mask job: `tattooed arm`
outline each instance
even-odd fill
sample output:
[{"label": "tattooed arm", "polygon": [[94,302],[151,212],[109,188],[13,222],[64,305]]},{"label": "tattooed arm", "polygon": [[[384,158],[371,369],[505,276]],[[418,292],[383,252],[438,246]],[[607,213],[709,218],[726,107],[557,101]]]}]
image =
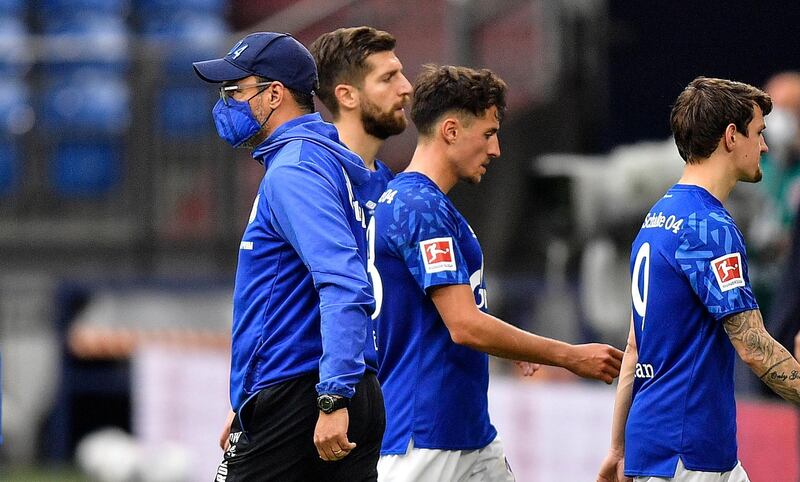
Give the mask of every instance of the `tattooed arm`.
[{"label": "tattooed arm", "polygon": [[723,321],[725,329],[732,343],[742,360],[747,363],[756,375],[776,393],[786,400],[800,405],[800,365],[785,348],[772,338],[765,328],[760,310],[750,310],[726,317]]}]

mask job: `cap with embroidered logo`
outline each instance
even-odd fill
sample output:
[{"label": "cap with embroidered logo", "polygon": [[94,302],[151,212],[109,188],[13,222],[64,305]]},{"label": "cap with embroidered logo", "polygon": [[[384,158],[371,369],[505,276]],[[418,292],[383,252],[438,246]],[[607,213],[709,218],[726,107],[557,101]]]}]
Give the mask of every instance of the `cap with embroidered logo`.
[{"label": "cap with embroidered logo", "polygon": [[215,83],[236,80],[253,75],[280,82],[286,86],[301,93],[314,94],[317,84],[317,72],[316,65],[309,51],[288,33],[259,32],[250,34],[237,42],[223,58],[196,62],[192,64],[200,79]]}]

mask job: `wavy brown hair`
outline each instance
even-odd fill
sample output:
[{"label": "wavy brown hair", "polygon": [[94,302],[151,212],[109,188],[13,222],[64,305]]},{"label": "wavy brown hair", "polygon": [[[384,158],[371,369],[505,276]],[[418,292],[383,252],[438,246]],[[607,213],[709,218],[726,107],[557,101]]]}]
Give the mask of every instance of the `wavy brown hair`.
[{"label": "wavy brown hair", "polygon": [[317,64],[319,83],[317,94],[320,100],[336,119],[340,113],[334,90],[338,84],[347,84],[360,87],[371,68],[366,60],[371,54],[394,50],[396,42],[395,38],[387,32],[366,26],[342,28],[323,34],[312,43],[309,49]]},{"label": "wavy brown hair", "polygon": [[435,124],[445,113],[452,112],[461,115],[480,117],[492,106],[497,107],[498,119],[502,120],[506,107],[506,95],[507,87],[504,81],[489,69],[476,70],[468,67],[426,64],[414,82],[414,98],[411,113],[411,117],[421,135],[431,135]]},{"label": "wavy brown hair", "polygon": [[757,105],[765,116],[772,110],[772,101],[768,94],[757,88],[744,83],[724,79],[701,77],[694,79],[679,95],[672,109],[670,117],[671,127],[679,153],[685,162],[692,164],[707,158],[715,151],[728,125],[734,124],[737,131],[747,136],[747,127],[754,117],[754,109]]}]

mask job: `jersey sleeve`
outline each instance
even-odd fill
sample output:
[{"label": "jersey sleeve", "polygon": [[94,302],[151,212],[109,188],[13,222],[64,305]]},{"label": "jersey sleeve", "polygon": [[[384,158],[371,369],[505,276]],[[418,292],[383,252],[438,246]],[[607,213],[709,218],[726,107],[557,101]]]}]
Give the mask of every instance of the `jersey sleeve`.
[{"label": "jersey sleeve", "polygon": [[731,314],[758,308],[749,279],[746,253],[742,234],[729,217],[712,211],[706,216],[690,215],[685,228],[681,231],[679,244],[675,254],[675,259],[680,269],[687,278],[692,288],[714,319],[719,320]]},{"label": "jersey sleeve", "polygon": [[318,392],[352,397],[365,369],[364,348],[367,335],[368,317],[374,303],[364,264],[358,252],[358,244],[347,220],[348,214],[339,197],[338,188],[325,172],[311,162],[273,167],[268,174],[266,192],[274,222],[279,230],[296,251],[310,272],[319,295],[320,323],[323,352],[320,362],[320,382],[317,386]]},{"label": "jersey sleeve", "polygon": [[389,242],[398,256],[404,260],[412,276],[423,290],[442,285],[470,284],[469,275],[464,257],[458,245],[458,222],[452,208],[442,195],[429,189],[422,189],[413,193],[407,192],[397,196],[394,201],[393,221],[386,233]]}]

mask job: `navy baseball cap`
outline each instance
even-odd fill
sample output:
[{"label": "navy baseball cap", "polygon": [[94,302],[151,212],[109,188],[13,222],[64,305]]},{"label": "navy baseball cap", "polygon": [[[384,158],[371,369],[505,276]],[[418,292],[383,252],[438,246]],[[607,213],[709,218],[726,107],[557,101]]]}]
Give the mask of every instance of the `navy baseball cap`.
[{"label": "navy baseball cap", "polygon": [[317,69],[312,55],[301,43],[288,34],[269,32],[259,32],[250,34],[237,42],[223,58],[196,62],[192,64],[199,77],[205,81],[216,83],[235,80],[254,75],[281,82],[286,86],[301,93],[314,94],[317,84]]}]

